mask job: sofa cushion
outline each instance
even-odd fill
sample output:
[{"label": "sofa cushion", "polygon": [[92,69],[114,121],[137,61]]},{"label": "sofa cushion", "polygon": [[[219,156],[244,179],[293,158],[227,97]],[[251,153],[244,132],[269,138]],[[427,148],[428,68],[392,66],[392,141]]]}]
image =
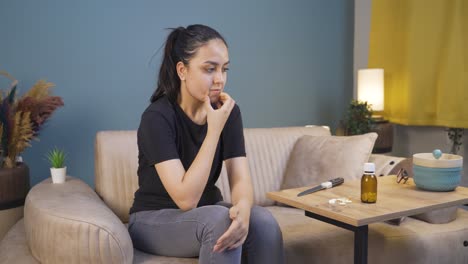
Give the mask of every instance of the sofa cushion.
[{"label": "sofa cushion", "polygon": [[64,184],[53,184],[49,178],[36,185],[31,189],[26,198],[24,216],[24,224],[28,244],[33,256],[41,263],[77,263],[76,260],[82,263],[131,263],[133,258],[133,247],[128,231],[116,215],[108,208],[91,188],[82,181],[68,176]]},{"label": "sofa cushion", "polygon": [[0,243],[0,264],[20,263],[25,264],[39,264],[39,262],[33,257],[29,248],[26,240],[26,236],[24,226],[24,221],[25,220],[21,219],[13,226],[3,238]]},{"label": "sofa cushion", "polygon": [[[381,264],[400,263],[425,264],[430,263],[465,263],[468,258],[468,251],[465,245],[468,238],[468,211],[459,209],[457,219],[448,225],[434,225],[414,219],[409,218],[399,226],[394,226],[383,223],[377,223],[369,225],[368,256],[368,263],[377,263]],[[343,264],[352,263],[354,254],[354,236],[351,231],[304,216],[304,211],[299,209],[275,206],[267,207],[277,220],[283,233],[286,263],[326,263]]]},{"label": "sofa cushion", "polygon": [[359,179],[362,176],[364,163],[368,161],[372,151],[377,135],[376,133],[366,133],[368,134],[353,136],[330,136],[326,137],[318,136],[303,136],[295,144],[288,162],[283,182],[281,189],[295,188],[320,183],[336,177],[341,177],[347,180]]},{"label": "sofa cushion", "polygon": [[438,224],[443,224],[448,223],[456,219],[458,206],[450,206],[452,207],[443,208],[420,214],[411,216],[412,217],[429,223]]}]

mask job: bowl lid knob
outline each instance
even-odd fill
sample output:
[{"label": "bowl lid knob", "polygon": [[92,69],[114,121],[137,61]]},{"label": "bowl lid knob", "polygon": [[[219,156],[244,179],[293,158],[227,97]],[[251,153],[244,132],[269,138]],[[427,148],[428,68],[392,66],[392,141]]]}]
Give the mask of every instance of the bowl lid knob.
[{"label": "bowl lid knob", "polygon": [[442,155],[442,151],[439,149],[435,149],[432,153],[435,159],[439,159]]}]

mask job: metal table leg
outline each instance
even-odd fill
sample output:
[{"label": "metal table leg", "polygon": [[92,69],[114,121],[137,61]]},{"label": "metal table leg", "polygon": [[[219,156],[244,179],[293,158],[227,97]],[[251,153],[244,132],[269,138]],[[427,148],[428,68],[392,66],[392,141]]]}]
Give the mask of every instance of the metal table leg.
[{"label": "metal table leg", "polygon": [[313,213],[305,211],[305,215],[312,218],[343,228],[354,232],[354,264],[367,264],[368,252],[368,225],[361,226],[357,227],[323,216]]},{"label": "metal table leg", "polygon": [[368,227],[366,224],[365,226],[361,226],[356,228],[354,231],[354,263],[367,263],[368,251]]}]

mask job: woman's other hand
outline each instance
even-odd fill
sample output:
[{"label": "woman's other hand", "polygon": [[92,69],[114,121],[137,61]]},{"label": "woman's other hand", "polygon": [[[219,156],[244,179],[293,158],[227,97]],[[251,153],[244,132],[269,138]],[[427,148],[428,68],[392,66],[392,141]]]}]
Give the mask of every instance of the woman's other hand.
[{"label": "woman's other hand", "polygon": [[229,211],[232,222],[230,226],[226,232],[219,238],[213,249],[214,252],[222,252],[227,249],[230,250],[236,248],[240,246],[244,243],[246,239],[248,234],[249,224],[249,214],[245,214],[241,213],[238,206],[232,206]]}]

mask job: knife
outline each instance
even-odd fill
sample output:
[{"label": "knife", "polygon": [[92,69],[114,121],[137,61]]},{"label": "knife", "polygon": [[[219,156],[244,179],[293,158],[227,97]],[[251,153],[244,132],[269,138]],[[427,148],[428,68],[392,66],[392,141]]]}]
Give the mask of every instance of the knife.
[{"label": "knife", "polygon": [[340,185],[344,182],[344,179],[340,177],[338,178],[332,179],[326,182],[321,183],[321,184],[306,190],[302,192],[297,195],[298,197],[301,196],[316,192],[321,190],[331,188]]}]

